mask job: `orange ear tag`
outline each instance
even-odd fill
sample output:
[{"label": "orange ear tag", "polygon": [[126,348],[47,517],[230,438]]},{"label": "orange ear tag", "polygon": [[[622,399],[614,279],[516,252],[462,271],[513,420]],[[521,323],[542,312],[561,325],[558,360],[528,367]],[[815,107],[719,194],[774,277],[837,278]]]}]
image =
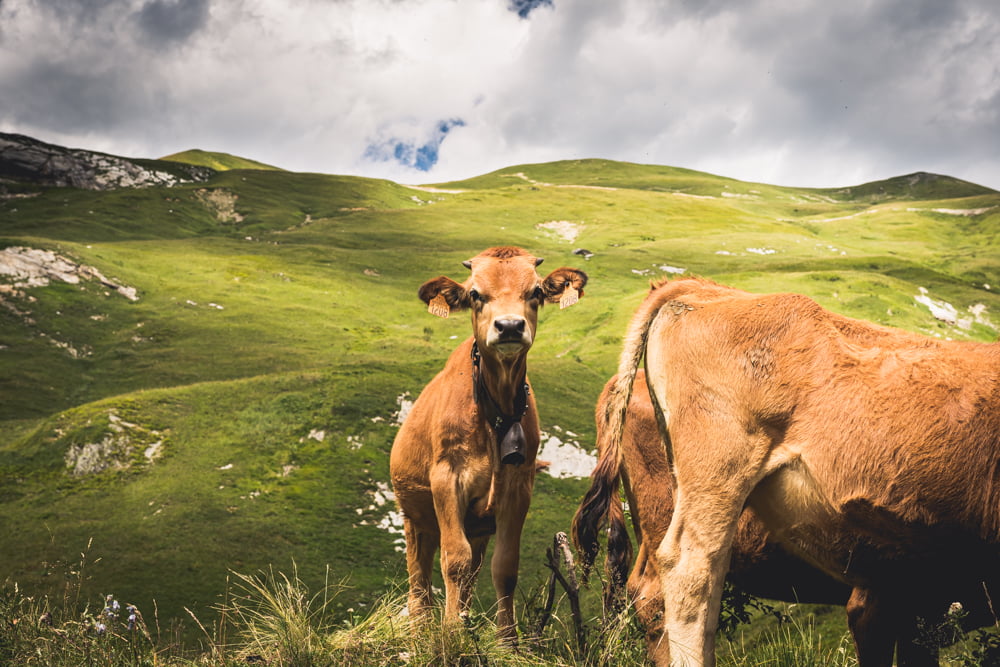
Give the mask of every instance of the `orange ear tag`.
[{"label": "orange ear tag", "polygon": [[439,294],[432,299],[431,299],[428,305],[428,312],[436,316],[443,318],[448,318],[450,313],[450,308],[445,298],[442,294]]},{"label": "orange ear tag", "polygon": [[579,292],[574,286],[568,285],[563,292],[559,300],[560,308],[563,309],[573,305],[579,301]]}]

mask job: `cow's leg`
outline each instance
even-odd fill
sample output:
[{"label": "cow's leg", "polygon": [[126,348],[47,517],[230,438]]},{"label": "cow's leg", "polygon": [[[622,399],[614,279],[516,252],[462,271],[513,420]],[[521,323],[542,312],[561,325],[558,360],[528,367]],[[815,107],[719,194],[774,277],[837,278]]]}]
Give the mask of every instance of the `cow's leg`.
[{"label": "cow's leg", "polygon": [[440,534],[441,570],[445,588],[445,599],[444,620],[446,624],[459,621],[463,613],[467,611],[462,604],[464,591],[472,585],[473,569],[473,551],[465,532],[464,518],[468,504],[461,482],[462,474],[445,463],[434,467],[431,472],[430,482]]},{"label": "cow's leg", "polygon": [[651,656],[658,665],[715,665],[714,637],[717,626],[724,580],[730,560],[730,551],[743,501],[743,495],[718,493],[715,498],[692,498],[679,487],[675,494],[675,509],[669,529],[656,553],[664,599],[664,633]]},{"label": "cow's leg", "polygon": [[418,618],[425,614],[432,604],[432,597],[431,578],[433,566],[433,559],[438,546],[438,538],[436,534],[419,531],[410,519],[404,517],[404,533],[406,544],[407,564],[409,584],[408,609],[411,618]]},{"label": "cow's leg", "polygon": [[471,605],[472,595],[475,587],[474,583],[477,579],[484,559],[485,553],[490,539],[489,535],[469,540],[472,554],[472,561],[471,566],[472,570],[468,585],[462,592],[460,605],[463,611],[467,611]]},{"label": "cow's leg", "polygon": [[902,667],[937,667],[939,661],[938,650],[918,641],[918,615],[914,612],[915,602],[877,594],[866,588],[854,588],[847,604],[847,617],[857,653],[859,667],[890,667],[893,663],[893,654],[895,649],[897,666]]},{"label": "cow's leg", "polygon": [[636,615],[645,632],[647,647],[650,654],[654,652],[662,635],[664,602],[661,593],[661,582],[654,563],[648,552],[649,545],[645,542],[640,545],[633,570],[631,571],[627,585],[630,601],[634,606]]},{"label": "cow's leg", "polygon": [[493,582],[497,598],[497,620],[498,636],[507,643],[515,644],[517,640],[514,610],[514,597],[518,576],[521,534],[530,502],[532,479],[520,479],[512,475],[513,479],[508,478],[509,484],[498,484],[497,497],[503,499],[502,505],[497,507],[496,516],[496,541],[491,566]]},{"label": "cow's leg", "polygon": [[714,402],[706,404],[681,397],[675,399],[679,409],[669,420],[676,479],[674,512],[668,530],[656,553],[664,600],[664,635],[652,657],[658,664],[693,665],[715,665],[715,638],[725,576],[729,568],[731,548],[746,500],[763,475],[772,442],[766,431],[745,422],[745,412],[735,405],[726,405],[717,395],[704,398]]}]

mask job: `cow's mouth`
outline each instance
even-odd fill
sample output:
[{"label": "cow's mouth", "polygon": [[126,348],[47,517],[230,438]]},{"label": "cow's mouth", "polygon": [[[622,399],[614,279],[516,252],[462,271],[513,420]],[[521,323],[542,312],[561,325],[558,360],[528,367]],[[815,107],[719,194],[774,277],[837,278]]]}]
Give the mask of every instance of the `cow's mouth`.
[{"label": "cow's mouth", "polygon": [[509,335],[502,335],[497,338],[494,343],[496,345],[514,345],[523,346],[527,344],[525,337],[521,334],[513,334]]},{"label": "cow's mouth", "polygon": [[526,350],[530,347],[530,343],[519,336],[517,337],[503,338],[499,338],[491,342],[489,346],[502,356],[512,356],[520,353]]}]

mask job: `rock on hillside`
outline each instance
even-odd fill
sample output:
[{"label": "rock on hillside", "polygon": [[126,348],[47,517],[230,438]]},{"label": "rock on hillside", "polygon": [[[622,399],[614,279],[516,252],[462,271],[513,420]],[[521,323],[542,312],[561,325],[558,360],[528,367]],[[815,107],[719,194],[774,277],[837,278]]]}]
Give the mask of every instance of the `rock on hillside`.
[{"label": "rock on hillside", "polygon": [[81,279],[89,280],[94,279],[132,301],[138,300],[137,292],[135,288],[122,285],[110,280],[94,267],[76,263],[51,251],[13,246],[0,250],[0,302],[5,293],[17,294],[20,289],[49,285],[50,280],[57,280],[71,284],[78,284]]},{"label": "rock on hillside", "polygon": [[188,165],[172,165],[169,171],[146,167],[133,160],[84,150],[66,148],[45,143],[23,135],[0,133],[0,181],[25,182],[44,186],[69,187],[91,190],[106,190],[131,187],[170,186],[185,182],[198,182],[207,180],[214,171],[207,168]]}]

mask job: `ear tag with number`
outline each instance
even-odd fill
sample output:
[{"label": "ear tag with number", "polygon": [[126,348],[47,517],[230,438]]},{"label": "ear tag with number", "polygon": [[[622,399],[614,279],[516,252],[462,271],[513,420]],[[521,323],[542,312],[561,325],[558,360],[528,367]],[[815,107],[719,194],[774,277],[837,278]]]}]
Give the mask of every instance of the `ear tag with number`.
[{"label": "ear tag with number", "polygon": [[439,294],[428,302],[428,311],[434,315],[443,318],[448,318],[450,313],[450,308],[445,297],[441,294]]},{"label": "ear tag with number", "polygon": [[560,308],[564,309],[571,306],[579,301],[579,291],[572,285],[567,285],[562,294],[559,301]]}]

